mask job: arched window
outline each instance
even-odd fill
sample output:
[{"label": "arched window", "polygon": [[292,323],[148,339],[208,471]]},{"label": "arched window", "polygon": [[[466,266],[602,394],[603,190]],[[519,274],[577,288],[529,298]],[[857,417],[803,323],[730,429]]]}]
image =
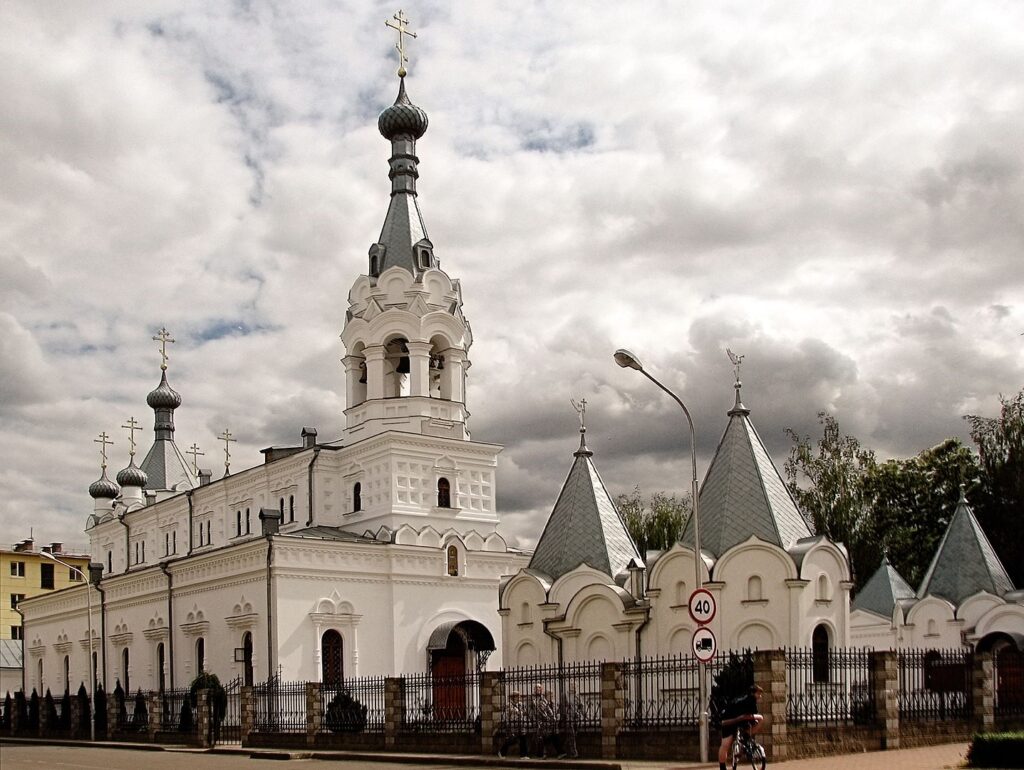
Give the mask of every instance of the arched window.
[{"label": "arched window", "polygon": [[295,520],[295,500],[294,495],[289,495],[289,521],[294,522]]},{"label": "arched window", "polygon": [[675,598],[675,604],[678,606],[683,606],[688,605],[689,598],[688,595],[686,581],[679,581],[676,583]]},{"label": "arched window", "polygon": [[126,694],[130,692],[130,682],[129,678],[130,660],[129,647],[124,647],[122,653],[122,674],[123,688]]},{"label": "arched window", "polygon": [[93,690],[95,690],[95,685],[100,679],[100,673],[98,663],[98,653],[94,651],[92,654],[92,671],[94,679],[93,686]]},{"label": "arched window", "polygon": [[251,632],[246,632],[243,636],[243,657],[244,661],[243,684],[247,686],[252,686],[254,682],[253,657],[253,641]]},{"label": "arched window", "polygon": [[245,523],[246,525],[245,530],[247,534],[251,533],[251,517],[250,510],[251,509],[247,508],[245,514]]},{"label": "arched window", "polygon": [[281,518],[282,522],[286,521],[285,517],[286,511],[284,504],[284,499],[283,497],[279,499],[279,510],[281,514]]},{"label": "arched window", "polygon": [[196,676],[205,670],[205,640],[201,637],[197,640],[195,649],[196,655],[195,654],[196,662]]},{"label": "arched window", "polygon": [[66,693],[70,693],[70,663],[69,656],[65,655],[63,659],[63,679]]},{"label": "arched window", "polygon": [[816,683],[830,681],[829,660],[830,656],[829,645],[829,635],[827,627],[820,623],[812,632],[812,680]]},{"label": "arched window", "polygon": [[353,512],[357,512],[361,511],[361,482],[356,482],[353,487]]},{"label": "arched window", "polygon": [[212,521],[207,519],[206,526],[206,544],[208,545],[212,543],[211,529]]},{"label": "arched window", "polygon": [[447,548],[447,574],[450,576],[458,576],[459,572],[459,555],[458,548],[454,545],[449,545]]},{"label": "arched window", "polygon": [[158,692],[164,692],[166,684],[165,675],[165,651],[164,642],[159,642],[156,650],[157,664],[157,676]]},{"label": "arched window", "polygon": [[43,661],[41,657],[38,663],[37,671],[38,677],[39,691],[42,692],[43,690]]},{"label": "arched window", "polygon": [[236,536],[240,536],[242,533],[242,513],[239,509],[236,513]]},{"label": "arched window", "polygon": [[756,575],[752,575],[747,582],[747,601],[761,601],[763,598],[763,588],[762,579]]},{"label": "arched window", "polygon": [[441,477],[437,483],[438,500],[437,505],[442,508],[450,508],[451,506],[450,484],[447,478]]},{"label": "arched window", "polygon": [[531,607],[528,601],[521,604],[520,617],[520,623],[530,623],[532,620]]},{"label": "arched window", "polygon": [[321,641],[322,669],[322,683],[326,686],[340,686],[343,681],[343,642],[340,634],[337,630],[330,629],[323,634]]},{"label": "arched window", "polygon": [[824,573],[819,575],[817,582],[817,599],[820,601],[829,601],[831,597],[830,585],[828,576]]},{"label": "arched window", "polygon": [[929,619],[927,625],[927,636],[937,636],[937,625],[935,619]]},{"label": "arched window", "polygon": [[112,574],[112,551],[107,551],[107,572]]}]

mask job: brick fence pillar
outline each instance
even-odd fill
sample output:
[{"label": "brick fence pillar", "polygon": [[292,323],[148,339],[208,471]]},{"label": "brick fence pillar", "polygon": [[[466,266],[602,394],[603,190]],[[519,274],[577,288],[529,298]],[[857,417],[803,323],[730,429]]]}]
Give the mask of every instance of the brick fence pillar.
[{"label": "brick fence pillar", "polygon": [[205,689],[197,690],[196,721],[200,746],[204,748],[210,748],[212,741],[212,719],[209,695],[209,690]]},{"label": "brick fence pillar", "polygon": [[484,755],[488,755],[494,752],[494,734],[500,723],[502,715],[502,701],[504,686],[502,672],[492,671],[486,671],[481,673],[480,694],[481,739],[480,751]]},{"label": "brick fence pillar", "polygon": [[788,691],[785,654],[783,650],[768,650],[753,652],[754,684],[762,688],[763,694],[760,706],[764,719],[759,736],[759,740],[765,748],[768,757],[774,762],[786,759],[788,755],[787,718],[786,714]]},{"label": "brick fence pillar", "polygon": [[602,664],[601,677],[601,757],[607,759],[617,758],[617,737],[623,725],[625,714],[625,689],[620,664],[616,662],[606,662]]},{"label": "brick fence pillar", "polygon": [[404,694],[404,679],[397,677],[386,677],[385,682],[385,749],[394,749],[397,744],[397,738],[401,725],[404,720],[405,703]]},{"label": "brick fence pillar", "polygon": [[254,690],[252,686],[242,686],[240,689],[240,728],[241,734],[240,739],[243,746],[247,744],[249,736],[254,731],[255,715],[255,705]]},{"label": "brick fence pillar", "polygon": [[871,651],[871,686],[875,705],[876,723],[881,732],[881,748],[886,751],[900,748],[900,718],[898,697],[899,689],[899,666],[898,653],[891,651]]},{"label": "brick fence pillar", "polygon": [[113,736],[118,732],[119,710],[118,700],[115,689],[107,693],[106,704],[106,712],[107,716],[106,725],[106,737],[109,738]]},{"label": "brick fence pillar", "polygon": [[308,746],[313,746],[316,741],[316,737],[321,728],[323,719],[321,693],[321,684],[318,682],[306,682],[306,707],[307,721],[306,742]]},{"label": "brick fence pillar", "polygon": [[[46,697],[39,697],[39,716],[37,728],[38,737],[48,737],[48,729],[52,729],[49,723],[48,703]],[[55,724],[52,728],[56,728]]]},{"label": "brick fence pillar", "polygon": [[992,732],[995,727],[995,684],[994,679],[995,673],[992,653],[976,653],[973,657],[972,686],[972,694],[973,717],[976,729],[981,732]]},{"label": "brick fence pillar", "polygon": [[[81,729],[82,719],[80,702],[77,695],[73,694],[70,700],[70,737],[81,737]],[[87,730],[84,737],[88,737],[88,732]],[[12,701],[12,712],[13,710],[13,699]]]},{"label": "brick fence pillar", "polygon": [[21,723],[20,715],[21,709],[21,701],[24,697],[24,692],[16,692],[11,700],[12,706],[10,717],[10,735],[17,735],[19,730],[25,728]]},{"label": "brick fence pillar", "polygon": [[148,720],[148,738],[150,742],[155,742],[157,733],[164,729],[163,722],[163,700],[160,692],[156,691],[149,691],[147,698]]}]

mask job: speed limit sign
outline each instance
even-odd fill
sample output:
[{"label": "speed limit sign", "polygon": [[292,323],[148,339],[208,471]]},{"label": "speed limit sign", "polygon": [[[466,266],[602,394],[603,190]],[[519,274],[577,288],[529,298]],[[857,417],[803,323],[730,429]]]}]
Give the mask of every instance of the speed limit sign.
[{"label": "speed limit sign", "polygon": [[708,624],[715,617],[716,611],[716,602],[714,596],[706,589],[701,588],[692,592],[690,596],[688,605],[689,613],[693,619],[697,624],[702,626]]}]

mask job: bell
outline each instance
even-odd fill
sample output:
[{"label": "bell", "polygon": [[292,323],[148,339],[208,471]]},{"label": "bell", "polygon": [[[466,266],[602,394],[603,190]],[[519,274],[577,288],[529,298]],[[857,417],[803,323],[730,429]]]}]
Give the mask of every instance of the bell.
[{"label": "bell", "polygon": [[360,364],[360,377],[358,381],[361,384],[367,384],[367,372],[365,364]]},{"label": "bell", "polygon": [[396,372],[400,374],[406,374],[411,371],[409,357],[404,355],[399,361]]}]

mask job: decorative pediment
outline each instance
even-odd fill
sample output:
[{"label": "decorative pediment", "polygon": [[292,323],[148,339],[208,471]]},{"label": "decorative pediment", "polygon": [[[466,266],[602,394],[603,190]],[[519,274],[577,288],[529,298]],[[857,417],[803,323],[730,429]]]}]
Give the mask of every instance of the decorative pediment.
[{"label": "decorative pediment", "polygon": [[34,657],[42,657],[45,653],[45,644],[38,636],[29,643],[28,648],[30,655]]},{"label": "decorative pediment", "polygon": [[186,636],[194,637],[204,635],[209,631],[210,624],[202,610],[198,609],[197,605],[193,605],[192,610],[187,613],[185,620],[179,627]]},{"label": "decorative pediment", "polygon": [[354,614],[354,606],[348,601],[343,599],[335,589],[329,597],[324,597],[315,602],[313,609],[309,614],[310,618],[318,628],[324,626],[350,627],[358,625],[363,615]]},{"label": "decorative pediment", "polygon": [[248,629],[256,625],[258,619],[258,615],[254,610],[252,603],[248,601],[243,595],[233,608],[232,614],[224,618],[229,628],[236,630],[243,630]]},{"label": "decorative pediment", "polygon": [[54,644],[54,648],[57,653],[64,655],[69,654],[72,647],[72,643],[67,633],[63,632],[58,635]]}]

